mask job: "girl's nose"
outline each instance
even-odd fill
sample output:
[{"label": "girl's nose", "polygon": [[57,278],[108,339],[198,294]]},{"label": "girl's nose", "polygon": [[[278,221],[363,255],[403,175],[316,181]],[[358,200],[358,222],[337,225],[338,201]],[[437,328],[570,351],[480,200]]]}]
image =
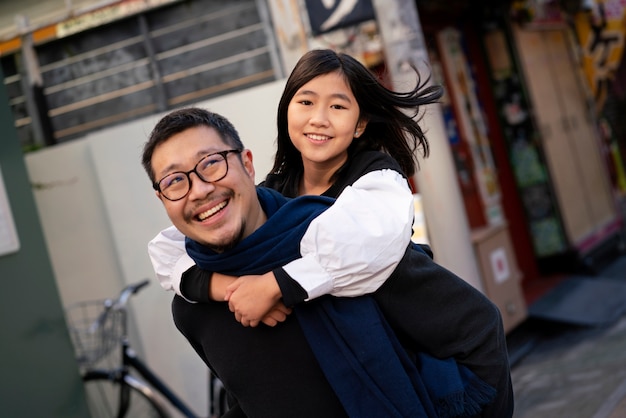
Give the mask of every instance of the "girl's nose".
[{"label": "girl's nose", "polygon": [[310,121],[311,125],[318,127],[319,126],[326,126],[329,124],[327,112],[323,109],[317,109],[311,116],[311,117]]}]

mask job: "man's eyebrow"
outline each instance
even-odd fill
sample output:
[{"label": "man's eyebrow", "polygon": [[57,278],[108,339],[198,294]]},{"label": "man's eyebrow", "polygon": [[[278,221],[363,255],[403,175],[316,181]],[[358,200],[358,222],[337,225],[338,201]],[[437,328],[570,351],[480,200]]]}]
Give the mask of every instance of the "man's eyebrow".
[{"label": "man's eyebrow", "polygon": [[[181,171],[185,171],[182,168],[182,164],[175,162],[177,163],[172,163],[164,168],[157,176],[161,178],[165,176],[169,173]],[[222,151],[222,149],[214,148],[216,149],[204,149],[196,152],[195,156],[197,159],[196,163],[206,156],[212,154]]]},{"label": "man's eyebrow", "polygon": [[172,163],[161,170],[157,173],[155,173],[157,178],[161,178],[168,175],[168,173],[179,171],[181,166],[179,163]]},{"label": "man's eyebrow", "polygon": [[226,149],[228,149],[224,147],[219,147],[221,148],[214,148],[199,150],[196,154],[196,158],[199,160],[208,155],[218,153]]}]

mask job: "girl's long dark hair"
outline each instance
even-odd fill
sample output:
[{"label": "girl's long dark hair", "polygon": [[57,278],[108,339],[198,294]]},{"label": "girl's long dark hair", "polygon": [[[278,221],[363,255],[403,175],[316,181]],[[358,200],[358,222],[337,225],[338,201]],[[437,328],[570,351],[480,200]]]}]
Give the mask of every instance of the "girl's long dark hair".
[{"label": "girl's long dark hair", "polygon": [[419,150],[424,158],[429,155],[429,144],[418,122],[420,107],[437,101],[443,95],[443,87],[436,85],[427,86],[430,76],[423,82],[416,68],[417,84],[412,90],[405,92],[396,92],[385,87],[372,72],[351,56],[328,49],[311,50],[301,57],[288,79],[279,103],[277,118],[277,150],[271,174],[279,174],[282,179],[283,187],[296,193],[298,184],[303,172],[302,157],[289,138],[287,112],[290,101],[300,88],[315,77],[337,71],[343,74],[355,97],[360,108],[360,118],[368,120],[367,127],[358,140],[353,141],[348,150],[348,157],[358,150],[368,149],[386,152],[394,158],[407,176],[412,176],[418,167],[417,156]]}]

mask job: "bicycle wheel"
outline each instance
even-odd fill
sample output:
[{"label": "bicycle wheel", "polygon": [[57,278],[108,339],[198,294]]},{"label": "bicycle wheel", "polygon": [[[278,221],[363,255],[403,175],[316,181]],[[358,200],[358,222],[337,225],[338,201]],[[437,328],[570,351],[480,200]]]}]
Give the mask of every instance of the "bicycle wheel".
[{"label": "bicycle wheel", "polygon": [[[92,418],[168,418],[169,415],[149,387],[128,375],[123,379],[111,376],[108,372],[90,371],[83,376],[83,380],[87,402]],[[119,415],[119,405],[122,394],[122,388],[129,400],[128,408],[125,414]]]}]

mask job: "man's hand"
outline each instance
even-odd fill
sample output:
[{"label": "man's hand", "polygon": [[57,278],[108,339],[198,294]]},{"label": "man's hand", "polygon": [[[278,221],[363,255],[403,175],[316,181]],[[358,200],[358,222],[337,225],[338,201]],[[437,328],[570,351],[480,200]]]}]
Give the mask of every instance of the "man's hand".
[{"label": "man's hand", "polygon": [[273,273],[270,272],[262,275],[257,275],[241,276],[233,283],[226,288],[226,292],[224,300],[228,301],[230,310],[235,314],[235,318],[244,326],[256,326],[266,318],[271,311],[274,314],[268,318],[268,325],[273,326],[277,324],[273,321],[281,322],[282,316],[288,314],[285,310],[274,310],[282,295],[280,289]]}]

